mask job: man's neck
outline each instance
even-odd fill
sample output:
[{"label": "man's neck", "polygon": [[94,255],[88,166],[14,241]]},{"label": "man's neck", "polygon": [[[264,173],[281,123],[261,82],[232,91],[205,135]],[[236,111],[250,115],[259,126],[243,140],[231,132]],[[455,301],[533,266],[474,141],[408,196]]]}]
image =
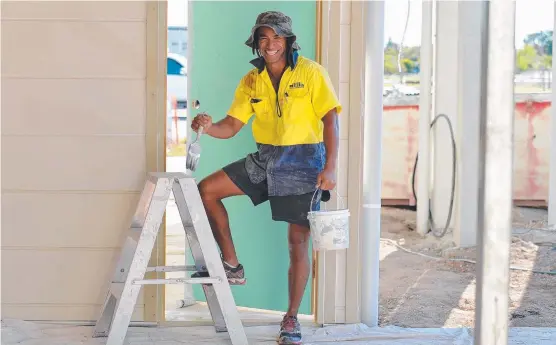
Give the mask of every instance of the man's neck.
[{"label": "man's neck", "polygon": [[270,74],[272,76],[279,79],[282,75],[285,69],[286,65],[286,61],[285,59],[278,62],[271,64],[266,64],[266,67]]}]

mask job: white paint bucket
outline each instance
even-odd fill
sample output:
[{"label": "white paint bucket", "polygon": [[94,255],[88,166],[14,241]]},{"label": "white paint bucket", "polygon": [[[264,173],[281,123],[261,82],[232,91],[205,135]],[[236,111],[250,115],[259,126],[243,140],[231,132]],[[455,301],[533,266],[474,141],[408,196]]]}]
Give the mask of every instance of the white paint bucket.
[{"label": "white paint bucket", "polygon": [[[310,225],[310,229],[312,238],[313,250],[318,251],[347,249],[349,246],[349,223],[350,213],[348,209],[312,211],[315,196],[319,190],[316,190],[311,201],[310,210],[308,213],[308,218]],[[339,199],[341,197],[337,194]]]}]

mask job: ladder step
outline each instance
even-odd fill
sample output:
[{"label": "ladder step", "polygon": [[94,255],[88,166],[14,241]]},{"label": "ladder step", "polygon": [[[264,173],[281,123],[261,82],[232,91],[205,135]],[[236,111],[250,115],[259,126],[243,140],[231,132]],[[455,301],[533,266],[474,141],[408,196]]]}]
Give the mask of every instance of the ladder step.
[{"label": "ladder step", "polygon": [[184,278],[162,279],[154,279],[134,280],[133,283],[135,285],[154,285],[177,284],[217,284],[222,283],[222,279],[215,277],[204,277],[202,278]]},{"label": "ladder step", "polygon": [[188,271],[193,272],[197,271],[197,270],[196,266],[192,265],[189,265],[185,266],[161,266],[151,267],[147,268],[147,272],[186,272]]}]

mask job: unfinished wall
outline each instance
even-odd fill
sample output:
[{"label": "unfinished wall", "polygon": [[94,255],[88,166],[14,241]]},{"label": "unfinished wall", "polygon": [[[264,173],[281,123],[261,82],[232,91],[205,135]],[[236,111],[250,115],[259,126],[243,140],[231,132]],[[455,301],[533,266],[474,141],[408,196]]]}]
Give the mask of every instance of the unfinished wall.
[{"label": "unfinished wall", "polygon": [[[156,158],[156,100],[159,95],[154,88],[154,74],[148,71],[148,65],[156,67],[156,46],[147,34],[149,17],[157,16],[155,5],[139,1],[110,2],[58,1],[19,2],[2,2],[1,14],[2,108],[2,317],[53,320],[95,320],[105,296],[114,260],[136,205],[147,170],[164,169]],[[133,320],[144,319],[144,296],[142,292]],[[149,43],[152,47],[149,59],[146,52]]]}]

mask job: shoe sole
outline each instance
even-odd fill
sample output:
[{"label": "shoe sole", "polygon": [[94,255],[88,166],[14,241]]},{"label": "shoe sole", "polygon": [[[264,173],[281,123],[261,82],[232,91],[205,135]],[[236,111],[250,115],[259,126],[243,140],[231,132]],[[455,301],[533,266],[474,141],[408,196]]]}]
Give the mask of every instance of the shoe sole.
[{"label": "shoe sole", "polygon": [[279,338],[277,341],[278,345],[302,345],[302,341],[289,341],[284,339]]},{"label": "shoe sole", "polygon": [[[228,281],[230,285],[245,285],[246,283],[246,279],[244,278],[228,278]],[[195,274],[191,275],[191,278],[197,278],[208,277],[208,274]]]},{"label": "shoe sole", "polygon": [[246,279],[244,278],[228,278],[228,281],[230,285],[245,285],[246,281]]}]

